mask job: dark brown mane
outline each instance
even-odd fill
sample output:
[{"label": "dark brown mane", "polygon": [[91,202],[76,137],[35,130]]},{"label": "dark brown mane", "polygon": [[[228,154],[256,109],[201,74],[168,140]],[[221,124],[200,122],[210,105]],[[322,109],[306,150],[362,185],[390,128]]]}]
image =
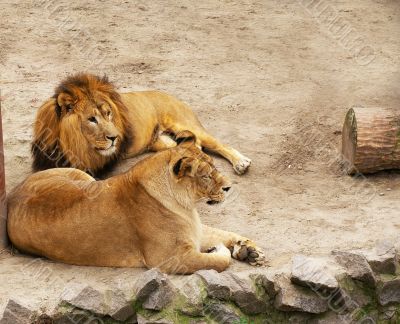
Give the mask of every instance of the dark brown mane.
[{"label": "dark brown mane", "polygon": [[[109,81],[107,76],[100,77],[95,75],[84,73],[79,73],[70,76],[63,80],[56,88],[52,101],[48,101],[43,107],[47,104],[48,109],[42,109],[42,114],[37,118],[36,125],[37,131],[31,149],[33,156],[33,169],[36,171],[59,167],[68,167],[72,165],[62,150],[59,142],[58,125],[64,113],[56,100],[61,93],[69,94],[72,98],[86,97],[92,99],[97,91],[106,95],[114,103],[118,110],[118,115],[121,121],[124,134],[118,154],[113,156],[104,164],[86,171],[98,177],[110,170],[114,164],[118,162],[121,157],[132,143],[132,129],[127,119],[128,111],[114,85]],[[49,135],[49,128],[52,128]]]},{"label": "dark brown mane", "polygon": [[[68,94],[73,97],[77,97],[79,95],[83,95],[89,99],[93,98],[93,94],[98,91],[103,93],[109,96],[113,102],[117,101],[120,102],[120,98],[119,94],[115,90],[115,86],[111,83],[106,75],[102,77],[95,75],[84,73],[78,73],[68,77],[61,82],[56,88],[53,97],[56,100],[60,93],[64,93]],[[57,105],[57,115],[61,115],[61,108]]]}]

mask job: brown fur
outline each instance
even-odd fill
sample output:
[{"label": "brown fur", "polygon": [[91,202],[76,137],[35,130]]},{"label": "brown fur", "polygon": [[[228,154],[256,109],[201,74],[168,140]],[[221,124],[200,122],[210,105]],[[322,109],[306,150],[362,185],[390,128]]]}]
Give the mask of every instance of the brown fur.
[{"label": "brown fur", "polygon": [[[8,196],[8,233],[11,241],[17,248],[29,253],[47,257],[54,260],[77,265],[124,267],[158,267],[163,271],[171,273],[192,273],[200,269],[214,269],[221,271],[228,267],[231,256],[255,264],[263,263],[263,254],[251,241],[236,234],[212,228],[201,224],[199,217],[195,208],[195,202],[204,199],[214,202],[223,201],[228,184],[227,180],[215,169],[212,159],[199,150],[194,144],[194,140],[186,140],[176,147],[158,153],[140,162],[126,173],[101,181],[97,181],[87,174],[79,170],[62,168],[43,171],[31,175]],[[217,246],[215,253],[206,253],[210,248]],[[184,138],[194,138],[193,134],[185,134]]]},{"label": "brown fur", "polygon": [[[122,94],[118,93],[108,79],[88,74],[77,74],[66,79],[57,87],[54,96],[43,104],[38,111],[34,126],[34,139],[32,144],[33,162],[34,171],[57,167],[74,167],[94,175],[98,175],[107,170],[120,158],[134,156],[147,150],[158,151],[175,146],[175,135],[184,130],[189,130],[197,136],[197,145],[220,154],[230,161],[238,173],[244,173],[252,162],[235,150],[220,143],[207,133],[189,107],[173,97],[161,92],[155,91],[134,92]],[[117,137],[113,143],[109,138]],[[91,121],[94,117],[96,122]]]},{"label": "brown fur", "polygon": [[[121,98],[107,78],[84,74],[78,74],[67,79],[57,87],[54,97],[50,99],[39,109],[34,126],[34,137],[32,148],[34,158],[33,167],[35,171],[56,167],[74,167],[92,174],[96,174],[117,161],[120,154],[125,152],[130,145],[132,134],[131,127],[127,118],[127,109]],[[95,129],[96,134],[101,140],[92,140],[82,132],[82,125],[87,122],[87,119],[96,113],[103,117],[105,117],[98,105],[100,103],[105,103],[112,112],[112,122],[102,125],[101,129]],[[119,135],[119,142],[116,153],[109,156],[101,156],[94,147],[94,141],[100,147],[105,141],[105,135],[114,134]]]}]

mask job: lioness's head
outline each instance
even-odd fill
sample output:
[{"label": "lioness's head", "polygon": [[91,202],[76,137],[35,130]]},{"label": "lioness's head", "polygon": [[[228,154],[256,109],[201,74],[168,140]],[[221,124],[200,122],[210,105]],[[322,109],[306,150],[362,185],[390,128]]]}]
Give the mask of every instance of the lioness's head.
[{"label": "lioness's head", "polygon": [[115,161],[120,154],[125,148],[130,137],[128,125],[126,121],[126,108],[123,104],[119,95],[106,77],[101,78],[90,74],[79,74],[70,77],[63,81],[56,89],[53,98],[40,108],[35,124],[34,137],[32,148],[34,156],[34,169],[44,169],[52,167],[72,166],[95,174],[105,166]]},{"label": "lioness's head", "polygon": [[223,201],[226,193],[230,190],[230,181],[219,172],[214,166],[213,159],[195,145],[196,140],[193,133],[185,131],[177,135],[178,146],[173,151],[170,165],[173,176],[177,183],[188,189],[187,191],[195,201],[205,199],[208,204],[215,204]]}]

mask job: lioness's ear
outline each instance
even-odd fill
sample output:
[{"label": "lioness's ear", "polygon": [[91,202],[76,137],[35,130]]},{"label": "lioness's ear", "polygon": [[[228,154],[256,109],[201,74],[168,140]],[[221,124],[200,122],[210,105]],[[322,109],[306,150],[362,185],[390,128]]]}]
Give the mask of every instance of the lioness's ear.
[{"label": "lioness's ear", "polygon": [[174,174],[179,178],[182,177],[187,174],[192,173],[194,158],[184,157],[180,159],[174,164],[173,169]]},{"label": "lioness's ear", "polygon": [[187,130],[185,130],[180,132],[176,135],[175,140],[177,143],[177,145],[183,145],[188,146],[196,143],[196,136],[191,132]]},{"label": "lioness's ear", "polygon": [[60,93],[57,98],[57,102],[60,107],[66,112],[68,112],[73,109],[73,105],[77,102],[77,99],[74,98],[70,95],[66,93]]}]

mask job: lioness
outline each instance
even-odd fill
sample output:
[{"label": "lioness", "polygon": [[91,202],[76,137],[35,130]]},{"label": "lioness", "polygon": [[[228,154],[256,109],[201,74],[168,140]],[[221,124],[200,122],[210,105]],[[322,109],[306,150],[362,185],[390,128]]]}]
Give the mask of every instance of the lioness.
[{"label": "lioness", "polygon": [[[197,201],[205,199],[210,203],[221,202],[230,188],[227,180],[215,169],[212,159],[196,147],[194,135],[184,131],[184,136],[178,135],[178,140],[183,140],[178,146],[157,153],[141,161],[127,172],[98,182],[88,174],[77,169],[65,168],[52,169],[36,173],[30,176],[11,193],[8,200],[8,232],[11,242],[20,250],[70,264],[81,265],[123,267],[158,267],[166,273],[192,273],[201,269],[214,269],[220,272],[229,266],[231,257],[256,265],[264,263],[264,254],[252,241],[237,234],[202,225],[195,207]],[[213,253],[207,253],[214,247]]]},{"label": "lioness", "polygon": [[174,138],[177,133],[184,130],[189,130],[195,134],[198,146],[220,154],[231,162],[235,171],[239,174],[245,173],[252,161],[231,147],[224,146],[207,132],[189,107],[170,95],[157,91],[134,92],[119,94],[105,76],[101,78],[90,74],[77,74],[66,79],[56,88],[54,96],[43,104],[38,111],[34,125],[32,148],[33,158],[33,167],[35,171],[58,167],[74,167],[97,176],[109,170],[112,165],[122,157],[131,157],[148,150],[158,151],[176,146]]}]

